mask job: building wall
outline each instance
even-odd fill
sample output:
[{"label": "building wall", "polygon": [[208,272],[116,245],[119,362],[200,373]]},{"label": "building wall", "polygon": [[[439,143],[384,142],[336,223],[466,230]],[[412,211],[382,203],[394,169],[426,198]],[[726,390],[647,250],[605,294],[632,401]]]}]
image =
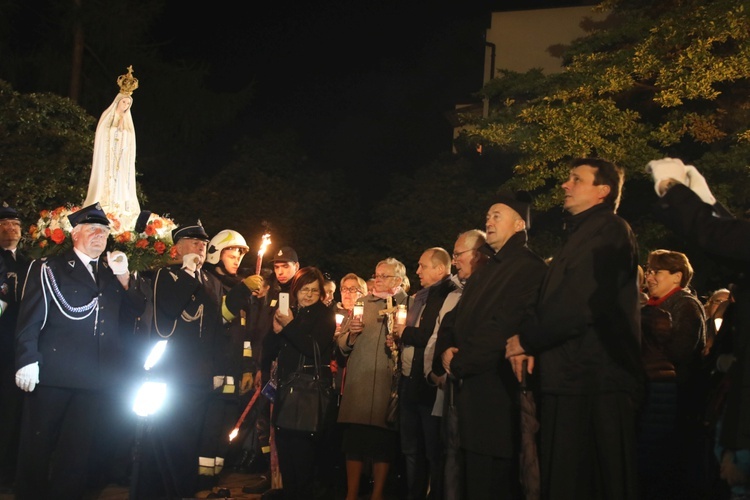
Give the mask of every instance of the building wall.
[{"label": "building wall", "polygon": [[485,82],[494,77],[493,69],[507,69],[519,72],[525,72],[534,68],[541,68],[546,74],[562,71],[560,55],[561,47],[587,34],[586,28],[605,20],[609,14],[595,12],[591,6],[573,7],[501,12],[492,13],[490,28],[486,31],[486,42],[495,46],[494,67],[491,58],[492,47],[486,47]]},{"label": "building wall", "polygon": [[[567,7],[496,12],[491,13],[490,27],[486,31],[485,59],[483,80],[484,84],[496,76],[497,69],[506,69],[522,73],[535,68],[541,68],[545,74],[559,72],[563,70],[561,56],[566,46],[576,39],[584,36],[594,28],[610,22],[608,13],[595,12],[592,6]],[[458,104],[454,113],[473,113],[487,117],[489,102],[484,103]],[[455,126],[453,135],[454,141],[465,127]]]}]

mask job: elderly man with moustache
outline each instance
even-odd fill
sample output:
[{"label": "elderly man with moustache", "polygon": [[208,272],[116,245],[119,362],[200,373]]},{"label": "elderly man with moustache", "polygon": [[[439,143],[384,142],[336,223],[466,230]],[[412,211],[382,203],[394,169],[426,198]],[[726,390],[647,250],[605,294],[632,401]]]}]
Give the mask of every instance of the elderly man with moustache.
[{"label": "elderly man with moustache", "polygon": [[533,311],[546,269],[545,262],[527,247],[526,229],[530,222],[530,201],[520,193],[502,193],[486,214],[486,244],[480,250],[489,256],[488,262],[475,271],[467,282],[460,300],[453,312],[452,326],[447,338],[452,338],[453,345],[446,349],[438,348],[444,369],[459,382],[456,397],[460,442],[466,465],[466,499],[521,498],[518,468],[518,426],[520,415],[512,394],[517,394],[518,386],[510,366],[504,362],[506,340],[516,332],[526,317]]},{"label": "elderly man with moustache", "polygon": [[[169,384],[170,396],[165,409],[154,417],[154,440],[163,447],[162,451],[169,464],[170,480],[177,491],[165,492],[184,497],[193,497],[199,488],[199,470],[217,466],[215,458],[208,456],[207,450],[215,451],[217,430],[206,424],[207,411],[216,391],[220,391],[228,370],[223,353],[229,339],[222,325],[240,315],[240,310],[251,293],[259,288],[263,280],[259,275],[248,276],[225,292],[219,279],[204,268],[209,238],[199,220],[197,223],[176,228],[172,234],[180,263],[158,269],[154,282],[154,328],[159,337],[168,339],[169,343],[163,356],[156,368]],[[154,482],[156,478],[144,475],[143,490],[151,494],[158,492],[159,484]]]},{"label": "elderly man with moustache", "polygon": [[435,356],[436,350],[440,353],[455,344],[450,335],[451,313],[459,302],[465,285],[470,276],[488,261],[489,255],[478,250],[486,243],[486,233],[478,228],[461,233],[454,244],[452,258],[456,271],[451,278],[456,288],[448,294],[444,301],[435,324],[434,331],[427,344],[424,355],[424,374],[427,380],[438,387],[432,414],[441,417],[441,436],[443,440],[444,459],[443,488],[445,500],[463,499],[463,491],[465,484],[463,461],[457,425],[457,412],[455,406],[455,395],[458,389],[455,378],[448,379],[440,354]]},{"label": "elderly man with moustache", "polygon": [[83,498],[86,487],[86,477],[96,421],[100,414],[105,391],[123,386],[125,363],[119,329],[120,321],[136,318],[145,308],[146,298],[132,283],[126,256],[121,252],[106,253],[106,259],[99,259],[106,247],[109,231],[109,221],[98,203],[68,215],[74,247],[48,259],[34,261],[30,266],[19,311],[16,335],[16,384],[26,392],[21,429],[15,498],[34,500],[44,498]]}]

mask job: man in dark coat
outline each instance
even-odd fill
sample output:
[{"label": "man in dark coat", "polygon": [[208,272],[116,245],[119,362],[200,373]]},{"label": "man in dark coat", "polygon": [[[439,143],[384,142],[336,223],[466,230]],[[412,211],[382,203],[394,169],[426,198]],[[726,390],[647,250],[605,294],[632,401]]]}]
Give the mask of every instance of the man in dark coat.
[{"label": "man in dark coat", "polygon": [[[563,185],[565,210],[571,215],[565,220],[567,241],[553,257],[542,288],[534,319],[521,327],[520,334],[509,338],[506,352],[520,381],[524,353],[535,356],[539,367],[541,400],[540,407],[542,497],[552,499],[584,498],[633,499],[638,498],[635,456],[635,414],[645,381],[640,354],[640,312],[638,281],[638,255],[636,239],[627,222],[614,214],[619,203],[623,177],[622,170],[610,162],[596,158],[583,158],[572,161],[569,178]],[[528,373],[534,369],[534,357],[528,361]]]},{"label": "man in dark coat", "polygon": [[16,369],[14,359],[15,331],[22,288],[29,262],[18,246],[22,234],[20,216],[14,208],[5,205],[0,208],[0,265],[3,269],[0,275],[0,492],[10,492],[15,475],[23,392],[16,386],[14,378]]},{"label": "man in dark coat", "polygon": [[440,310],[446,297],[455,287],[450,278],[451,256],[444,248],[434,247],[424,251],[419,260],[417,272],[422,288],[415,295],[414,302],[407,315],[405,325],[394,325],[394,334],[401,339],[401,365],[402,373],[399,390],[399,411],[401,450],[404,456],[407,477],[408,497],[416,499],[426,498],[429,484],[430,498],[441,499],[443,471],[442,448],[440,436],[440,418],[432,414],[437,387],[428,383],[424,375],[424,352],[435,325]]},{"label": "man in dark coat", "polygon": [[121,320],[128,316],[133,321],[145,309],[145,297],[132,283],[125,254],[118,252],[107,253],[106,259],[99,259],[106,247],[110,222],[98,203],[69,214],[73,248],[48,259],[34,261],[30,266],[19,311],[16,338],[16,384],[26,392],[21,429],[15,498],[34,500],[44,498],[82,498],[86,487],[86,476],[94,431],[105,391],[124,386],[124,357],[119,328]]},{"label": "man in dark coat", "polygon": [[467,499],[521,498],[518,470],[518,441],[520,416],[517,404],[518,386],[510,366],[504,359],[506,340],[517,331],[524,317],[532,313],[546,269],[543,260],[528,249],[526,229],[530,205],[519,196],[504,194],[488,210],[486,220],[486,244],[479,249],[490,257],[487,263],[475,271],[467,281],[460,300],[453,312],[452,334],[447,337],[441,332],[438,336],[454,340],[451,347],[438,346],[444,369],[459,381],[457,398],[460,445],[465,454]]}]

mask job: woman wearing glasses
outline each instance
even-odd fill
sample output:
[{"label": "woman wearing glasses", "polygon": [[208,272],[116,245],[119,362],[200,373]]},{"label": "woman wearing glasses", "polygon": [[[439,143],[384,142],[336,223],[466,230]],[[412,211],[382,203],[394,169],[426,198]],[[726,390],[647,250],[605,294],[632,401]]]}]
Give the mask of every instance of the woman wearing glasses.
[{"label": "woman wearing glasses", "polygon": [[684,499],[694,494],[701,456],[700,441],[700,419],[704,402],[699,390],[705,385],[699,380],[702,351],[705,344],[705,313],[701,303],[688,287],[693,274],[693,269],[686,255],[677,251],[655,250],[649,254],[645,275],[649,300],[642,309],[642,354],[648,379],[647,396],[640,420],[639,435],[639,461],[643,498],[664,498],[675,493],[676,484],[686,487]]},{"label": "woman wearing glasses", "polygon": [[360,480],[366,461],[372,462],[373,491],[370,500],[382,500],[390,466],[396,458],[399,449],[396,430],[386,423],[386,418],[395,364],[385,340],[389,334],[388,315],[382,311],[387,310],[389,305],[405,304],[410,300],[402,286],[406,271],[404,264],[393,258],[388,258],[377,263],[374,279],[374,287],[363,300],[364,304],[362,317],[354,316],[347,330],[338,337],[337,344],[341,354],[347,358],[347,371],[338,419],[339,423],[344,424],[342,448],[346,457],[347,489],[346,500],[357,500],[359,492]]},{"label": "woman wearing glasses", "polygon": [[[354,273],[349,273],[342,278],[340,282],[340,288],[341,302],[337,303],[335,308],[337,327],[335,337],[337,339],[344,333],[349,331],[349,327],[352,320],[354,307],[357,301],[369,293],[366,281]],[[346,366],[346,357],[341,356],[338,349],[334,346],[334,359],[336,366],[334,385],[339,393],[341,393],[343,386],[344,371]]]},{"label": "woman wearing glasses", "polygon": [[[293,277],[290,290],[290,312],[287,316],[277,310],[273,319],[273,330],[276,335],[267,335],[264,347],[264,359],[270,372],[270,360],[277,359],[277,380],[282,381],[298,368],[301,357],[304,367],[314,371],[315,361],[315,344],[317,344],[320,362],[324,363],[320,374],[331,383],[330,356],[325,356],[332,351],[334,333],[336,326],[333,310],[325,306],[322,300],[324,293],[324,277],[316,267],[302,267]],[[311,497],[310,488],[314,483],[315,467],[321,446],[326,446],[325,432],[314,434],[275,427],[275,432],[279,462],[283,483],[284,499],[302,499]]]}]

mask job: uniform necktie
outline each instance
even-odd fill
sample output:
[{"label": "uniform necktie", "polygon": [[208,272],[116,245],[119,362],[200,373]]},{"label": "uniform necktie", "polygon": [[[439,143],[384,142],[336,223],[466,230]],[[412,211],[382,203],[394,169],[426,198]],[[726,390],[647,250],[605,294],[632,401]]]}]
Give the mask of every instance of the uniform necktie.
[{"label": "uniform necktie", "polygon": [[89,262],[91,269],[92,275],[95,282],[98,284],[98,275],[97,271],[98,265],[97,266],[98,262],[97,260],[92,260]]}]

